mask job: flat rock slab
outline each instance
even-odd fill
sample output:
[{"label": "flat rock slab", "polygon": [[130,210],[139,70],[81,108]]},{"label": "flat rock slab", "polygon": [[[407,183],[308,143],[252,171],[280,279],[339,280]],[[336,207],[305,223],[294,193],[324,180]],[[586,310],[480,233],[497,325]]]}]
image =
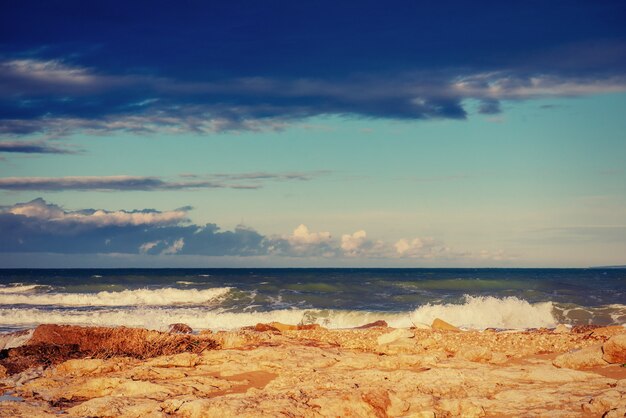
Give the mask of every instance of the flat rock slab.
[{"label": "flat rock slab", "polygon": [[550,416],[558,417],[617,416],[626,403],[626,369],[616,364],[584,367],[576,371],[555,359],[568,359],[572,365],[579,360],[574,354],[598,360],[610,336],[591,336],[587,333],[464,331],[373,328],[353,330],[298,329],[284,327],[278,332],[250,329],[213,335],[217,340],[229,342],[229,348],[172,354],[146,359],[115,357],[104,359],[72,359],[34,374],[15,374],[2,380],[5,390],[18,400],[0,402],[0,416],[40,417],[65,415],[71,417],[204,417],[208,416],[273,417],[287,414],[305,417],[345,416],[362,417],[451,417]]}]

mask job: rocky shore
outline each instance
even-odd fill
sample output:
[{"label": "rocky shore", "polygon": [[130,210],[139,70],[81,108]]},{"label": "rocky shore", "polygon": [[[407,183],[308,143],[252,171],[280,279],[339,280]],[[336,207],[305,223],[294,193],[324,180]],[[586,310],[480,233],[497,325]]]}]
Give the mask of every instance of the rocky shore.
[{"label": "rocky shore", "polygon": [[442,321],[417,328],[394,330],[381,321],[358,329],[330,330],[317,326],[299,326],[273,323],[227,332],[190,334],[190,328],[176,323],[169,333],[127,328],[86,328],[73,326],[41,325],[34,331],[0,338],[0,416],[15,417],[153,417],[388,417],[625,417],[626,413],[626,331],[624,327],[583,327],[510,331],[462,331]]}]

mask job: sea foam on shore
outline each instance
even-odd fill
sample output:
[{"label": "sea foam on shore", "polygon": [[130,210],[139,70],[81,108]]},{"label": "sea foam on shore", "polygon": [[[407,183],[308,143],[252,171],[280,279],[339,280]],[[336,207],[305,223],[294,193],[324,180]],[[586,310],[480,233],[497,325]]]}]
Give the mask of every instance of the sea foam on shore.
[{"label": "sea foam on shore", "polygon": [[578,324],[592,322],[584,318],[597,318],[607,325],[625,323],[626,306],[616,304],[605,307],[587,308],[561,305],[550,302],[531,303],[516,297],[466,296],[462,303],[425,304],[413,310],[398,312],[331,309],[305,309],[297,308],[262,310],[252,306],[242,312],[221,306],[220,302],[229,296],[230,288],[225,287],[200,290],[167,288],[126,290],[117,292],[79,293],[30,293],[25,290],[18,293],[0,293],[0,327],[7,329],[23,329],[46,323],[100,326],[129,326],[160,330],[175,322],[184,322],[196,329],[231,330],[261,322],[273,322],[317,324],[333,329],[352,328],[380,319],[395,327],[408,327],[418,324],[427,324],[438,317],[466,329],[498,328],[503,329],[523,329],[545,327],[553,327],[558,323]]}]

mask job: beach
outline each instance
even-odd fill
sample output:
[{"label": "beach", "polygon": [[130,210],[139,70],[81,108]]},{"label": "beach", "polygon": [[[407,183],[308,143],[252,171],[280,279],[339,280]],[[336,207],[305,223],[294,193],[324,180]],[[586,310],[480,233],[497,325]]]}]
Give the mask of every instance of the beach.
[{"label": "beach", "polygon": [[0,270],[0,416],[32,417],[65,415],[80,417],[267,417],[284,416],[307,417],[577,417],[624,416],[626,404],[626,312],[623,270],[597,269],[95,269],[73,270]]},{"label": "beach", "polygon": [[[392,328],[380,321],[355,329],[326,329],[317,325],[260,324],[238,330],[184,334],[188,329],[178,324],[171,333],[132,328],[114,328],[41,325],[28,335],[22,346],[2,351],[2,396],[0,415],[22,417],[68,416],[127,417],[274,417],[278,416],[311,417],[351,416],[356,417],[622,417],[626,412],[626,330],[623,326],[586,326],[518,331],[488,330],[464,331],[438,319],[430,327]],[[19,361],[30,355],[30,365]]]}]

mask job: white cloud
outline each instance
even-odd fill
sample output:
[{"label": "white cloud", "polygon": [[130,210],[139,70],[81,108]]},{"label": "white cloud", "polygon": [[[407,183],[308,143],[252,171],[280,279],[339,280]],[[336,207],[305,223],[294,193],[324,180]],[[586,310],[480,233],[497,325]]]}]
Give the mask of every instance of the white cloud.
[{"label": "white cloud", "polygon": [[341,242],[341,248],[345,254],[350,255],[355,255],[359,253],[361,248],[368,242],[367,237],[366,231],[362,230],[358,230],[352,234],[346,234],[342,235]]},{"label": "white cloud", "polygon": [[394,244],[397,253],[402,256],[406,255],[409,256],[418,252],[422,249],[424,245],[421,239],[416,238],[412,240],[401,239]]},{"label": "white cloud", "polygon": [[185,239],[181,238],[176,240],[173,244],[162,251],[161,254],[166,255],[170,255],[175,254],[179,252],[183,249],[184,245],[184,240]]},{"label": "white cloud", "polygon": [[60,61],[56,60],[42,61],[30,59],[19,59],[15,60],[6,61],[0,65],[4,70],[12,73],[13,75],[25,78],[37,80],[48,83],[77,84],[83,85],[96,82],[96,77],[88,72],[85,68],[75,67],[67,65]]},{"label": "white cloud", "polygon": [[451,92],[463,98],[488,98],[500,100],[514,100],[547,97],[578,96],[596,94],[622,92],[626,91],[626,81],[622,76],[598,79],[576,78],[570,78],[557,76],[539,75],[525,77],[504,72],[487,72],[460,77],[450,87]]},{"label": "white cloud", "polygon": [[139,247],[139,252],[142,254],[146,254],[152,249],[158,245],[161,241],[155,241],[151,242],[147,242],[143,244]]},{"label": "white cloud", "polygon": [[294,233],[286,238],[291,244],[296,245],[314,245],[322,243],[329,243],[332,239],[332,235],[328,232],[310,232],[308,227],[304,224],[300,224],[293,232]]},{"label": "white cloud", "polygon": [[424,259],[447,258],[454,255],[448,247],[430,237],[426,238],[421,238],[417,237],[412,239],[399,239],[394,245],[396,252],[396,256],[407,258],[420,258]]},{"label": "white cloud", "polygon": [[392,249],[389,243],[378,240],[375,241],[368,238],[366,231],[360,230],[350,234],[343,234],[341,240],[340,247],[344,256],[355,257],[384,258],[392,255]]},{"label": "white cloud", "polygon": [[336,241],[332,237],[330,232],[311,232],[306,225],[300,224],[291,235],[275,236],[269,240],[269,250],[271,253],[297,257],[310,256],[333,257],[338,255],[338,247]]},{"label": "white cloud", "polygon": [[128,212],[122,211],[108,212],[101,210],[97,210],[91,214],[69,213],[62,220],[70,220],[85,223],[96,224],[100,226],[121,225],[135,225],[176,224],[186,219],[188,214],[184,211],[152,212]]},{"label": "white cloud", "polygon": [[17,204],[4,210],[3,212],[12,214],[41,219],[51,220],[56,219],[61,219],[65,216],[65,212],[58,206],[53,204],[48,204],[42,199],[36,199],[27,203]]},{"label": "white cloud", "polygon": [[517,258],[516,256],[509,254],[500,248],[499,250],[490,251],[488,250],[481,250],[475,257],[476,259],[483,260],[498,261],[502,261],[513,260]]},{"label": "white cloud", "polygon": [[187,214],[186,210],[178,210],[162,212],[156,211],[131,211],[133,212],[122,211],[88,210],[78,211],[65,211],[59,206],[53,204],[49,204],[42,199],[35,199],[33,201],[4,208],[3,213],[7,213],[56,222],[69,222],[87,224],[100,227],[103,226],[117,226],[162,225],[173,225],[187,220]]}]

